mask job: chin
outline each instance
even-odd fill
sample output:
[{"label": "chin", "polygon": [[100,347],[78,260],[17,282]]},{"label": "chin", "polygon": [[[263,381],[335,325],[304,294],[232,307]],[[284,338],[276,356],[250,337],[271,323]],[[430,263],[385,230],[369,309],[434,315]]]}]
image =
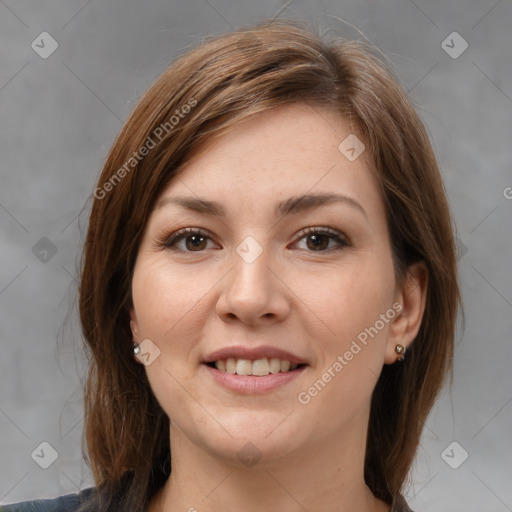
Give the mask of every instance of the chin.
[{"label": "chin", "polygon": [[293,446],[289,443],[284,444],[278,441],[272,442],[267,440],[253,439],[246,437],[231,439],[223,445],[217,445],[210,447],[210,452],[217,458],[230,465],[233,465],[239,468],[255,469],[268,469],[273,467],[274,463],[293,454],[298,447],[294,442]]},{"label": "chin", "polygon": [[[203,443],[209,452],[229,464],[234,464],[240,467],[267,467],[270,463],[291,455],[298,450],[301,444],[305,442],[305,430],[303,426],[295,428],[285,419],[288,413],[280,416],[274,414],[261,418],[262,412],[245,415],[239,414],[236,419],[232,419],[228,425],[223,422],[227,432],[220,427],[215,429],[216,435],[208,438],[203,438]],[[209,429],[205,432],[213,433],[213,429]],[[255,422],[255,418],[259,418],[259,422]]]}]

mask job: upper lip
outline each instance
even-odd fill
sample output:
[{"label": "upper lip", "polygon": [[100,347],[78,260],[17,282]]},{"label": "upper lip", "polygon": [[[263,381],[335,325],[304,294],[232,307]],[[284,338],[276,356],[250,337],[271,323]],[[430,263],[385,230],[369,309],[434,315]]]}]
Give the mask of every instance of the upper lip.
[{"label": "upper lip", "polygon": [[293,364],[307,364],[305,360],[294,354],[288,351],[280,349],[276,347],[266,345],[262,345],[257,347],[250,347],[239,345],[236,346],[224,347],[211,353],[205,358],[204,363],[210,363],[218,360],[230,358],[255,360],[265,358],[276,358],[288,361]]}]

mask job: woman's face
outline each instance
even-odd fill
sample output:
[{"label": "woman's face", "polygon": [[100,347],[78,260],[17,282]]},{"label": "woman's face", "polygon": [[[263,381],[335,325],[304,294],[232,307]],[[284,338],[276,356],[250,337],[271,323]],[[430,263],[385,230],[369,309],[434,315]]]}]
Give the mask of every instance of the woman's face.
[{"label": "woman's face", "polygon": [[[175,432],[193,446],[223,459],[245,465],[251,456],[266,461],[301,454],[341,437],[364,440],[371,395],[383,365],[396,361],[390,327],[400,311],[384,206],[368,166],[368,150],[354,159],[363,147],[354,145],[350,124],[332,112],[299,104],[282,106],[238,125],[229,133],[204,145],[160,196],[148,222],[134,269],[132,323],[135,341],[149,340],[142,344],[143,361],[155,396],[171,420],[171,443]],[[173,234],[184,228],[189,230],[173,241]],[[298,369],[285,371],[294,361]],[[335,193],[341,197],[324,200]]]}]

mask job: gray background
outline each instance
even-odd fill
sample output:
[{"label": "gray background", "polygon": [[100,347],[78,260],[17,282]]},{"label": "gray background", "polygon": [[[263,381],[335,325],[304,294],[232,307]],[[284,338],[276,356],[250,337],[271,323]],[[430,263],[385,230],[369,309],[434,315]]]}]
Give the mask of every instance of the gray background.
[{"label": "gray background", "polygon": [[[459,260],[466,315],[466,329],[458,331],[453,390],[445,389],[426,426],[407,496],[414,511],[504,512],[512,509],[512,418],[511,335],[512,301],[511,254],[512,186],[511,160],[512,108],[512,5],[509,0],[471,1],[414,0],[362,1],[265,0],[256,2],[227,0],[151,1],[52,1],[0,0],[0,216],[1,236],[0,267],[0,377],[0,503],[73,492],[94,482],[81,459],[82,408],[81,389],[84,366],[79,350],[79,334],[74,313],[68,319],[68,329],[61,328],[76,293],[76,266],[87,212],[79,214],[93,187],[112,141],[142,94],[176,55],[207,34],[220,33],[262,17],[315,18],[321,27],[334,27],[350,38],[359,38],[359,29],[392,60],[429,129],[440,161],[459,236]],[[45,30],[59,43],[56,51],[44,60],[30,45]],[[470,46],[457,59],[447,54],[462,49],[461,40],[446,38],[456,30]],[[58,452],[58,458],[47,470],[37,465],[51,455],[45,441]],[[470,455],[461,465],[465,450]]]}]

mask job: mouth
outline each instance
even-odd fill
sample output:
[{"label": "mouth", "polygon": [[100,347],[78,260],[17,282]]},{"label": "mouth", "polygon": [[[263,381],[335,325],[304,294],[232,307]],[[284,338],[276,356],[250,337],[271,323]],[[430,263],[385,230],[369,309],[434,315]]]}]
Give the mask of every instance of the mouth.
[{"label": "mouth", "polygon": [[309,367],[309,363],[298,355],[275,346],[269,345],[263,345],[251,347],[246,345],[237,345],[221,348],[209,354],[203,361],[201,366],[206,369],[213,381],[223,387],[240,394],[259,394],[271,392],[287,385],[301,376]]},{"label": "mouth", "polygon": [[306,363],[297,363],[275,357],[271,358],[261,358],[252,360],[244,358],[231,358],[219,359],[213,361],[205,362],[206,365],[221,372],[241,376],[248,376],[265,377],[271,374],[281,374],[294,372],[308,366]]},{"label": "mouth", "polygon": [[281,360],[277,358],[243,359],[228,358],[205,362],[201,365],[207,372],[216,384],[235,393],[245,395],[259,395],[272,392],[287,385],[299,378],[302,373],[306,371],[309,365],[301,363],[292,363],[288,360]]}]

